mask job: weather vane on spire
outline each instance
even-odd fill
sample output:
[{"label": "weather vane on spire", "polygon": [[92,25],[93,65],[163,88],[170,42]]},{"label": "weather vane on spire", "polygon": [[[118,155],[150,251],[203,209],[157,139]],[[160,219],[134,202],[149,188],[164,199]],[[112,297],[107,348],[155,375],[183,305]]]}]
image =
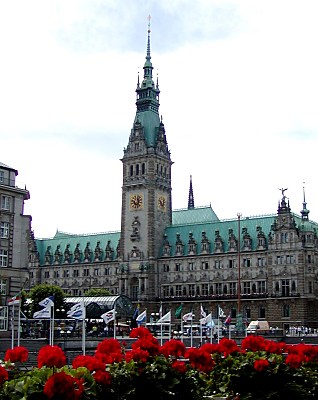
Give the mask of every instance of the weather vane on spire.
[{"label": "weather vane on spire", "polygon": [[279,188],[279,189],[281,192],[284,200],[286,198],[285,194],[283,193],[289,189],[287,188],[283,189],[285,188]]}]

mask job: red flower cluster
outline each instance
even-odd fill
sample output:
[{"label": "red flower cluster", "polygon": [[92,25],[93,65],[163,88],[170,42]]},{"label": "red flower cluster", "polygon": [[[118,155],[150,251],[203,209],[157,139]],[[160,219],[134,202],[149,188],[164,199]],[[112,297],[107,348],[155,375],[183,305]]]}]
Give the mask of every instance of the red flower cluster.
[{"label": "red flower cluster", "polygon": [[187,366],[185,362],[181,361],[174,361],[172,364],[172,368],[173,368],[179,372],[179,373],[184,374],[187,370]]},{"label": "red flower cluster", "polygon": [[132,338],[142,338],[153,337],[153,335],[151,333],[147,328],[143,327],[137,327],[139,328],[135,328],[131,331],[130,336]]},{"label": "red flower cluster", "polygon": [[42,368],[43,366],[60,368],[66,365],[66,357],[64,353],[60,347],[58,346],[52,346],[48,345],[41,348],[38,354],[38,368]]},{"label": "red flower cluster", "polygon": [[44,393],[48,399],[71,400],[79,400],[84,392],[83,379],[75,378],[68,374],[62,371],[54,374],[48,379],[44,387]]},{"label": "red flower cluster", "polygon": [[183,342],[180,341],[180,340],[172,339],[164,343],[160,348],[160,353],[164,355],[167,359],[169,356],[178,357],[182,357],[184,356],[186,351],[186,347]]},{"label": "red flower cluster", "polygon": [[98,345],[95,353],[95,357],[102,362],[106,364],[111,364],[113,363],[122,361],[123,357],[122,348],[118,340],[114,339],[106,339],[101,342]]},{"label": "red flower cluster", "polygon": [[105,363],[102,362],[95,357],[94,356],[84,355],[78,355],[80,356],[75,357],[72,363],[72,366],[75,370],[79,367],[86,367],[90,372],[99,371],[105,371],[106,365],[105,367]]},{"label": "red flower cluster", "polygon": [[4,359],[5,361],[16,362],[26,362],[28,359],[28,351],[25,347],[21,346],[18,346],[12,349],[8,349],[5,354]]},{"label": "red flower cluster", "polygon": [[241,346],[242,350],[246,350],[255,352],[256,351],[265,351],[269,353],[277,354],[281,354],[286,351],[287,347],[285,343],[279,342],[275,342],[271,340],[264,339],[264,337],[260,336],[256,336],[250,335],[252,336],[247,336],[242,342]]},{"label": "red flower cluster", "polygon": [[125,356],[125,361],[127,362],[131,362],[129,361],[133,360],[136,362],[147,362],[149,355],[148,351],[140,349],[141,348],[135,348],[137,349],[132,349],[132,350],[127,352]]},{"label": "red flower cluster", "polygon": [[8,380],[8,373],[4,367],[0,366],[0,385],[2,385],[4,381]]},{"label": "red flower cluster", "polygon": [[201,348],[197,349],[198,348],[189,348],[185,356],[188,358],[192,367],[199,370],[200,371],[207,373],[211,372],[213,370],[215,363],[213,359],[212,358],[210,353]]},{"label": "red flower cluster", "polygon": [[93,375],[94,378],[97,383],[102,385],[105,386],[109,386],[111,383],[111,376],[109,372],[107,371],[105,371],[97,370]]},{"label": "red flower cluster", "polygon": [[240,349],[235,341],[230,339],[224,338],[223,338],[218,345],[217,350],[218,351],[216,352],[223,353],[226,358],[229,354],[240,352]]},{"label": "red flower cluster", "polygon": [[304,363],[313,362],[317,362],[318,360],[318,349],[314,346],[302,344],[298,344],[298,345],[287,346],[288,355],[286,359],[286,364],[289,365],[294,368],[298,368],[300,366]]},{"label": "red flower cluster", "polygon": [[258,359],[254,361],[254,369],[259,372],[263,371],[265,369],[269,366],[269,361],[266,359]]}]

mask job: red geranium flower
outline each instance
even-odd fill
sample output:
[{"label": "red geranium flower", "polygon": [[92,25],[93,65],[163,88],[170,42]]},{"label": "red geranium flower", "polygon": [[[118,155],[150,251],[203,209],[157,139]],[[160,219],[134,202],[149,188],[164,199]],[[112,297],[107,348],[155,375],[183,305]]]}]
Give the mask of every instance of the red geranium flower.
[{"label": "red geranium flower", "polygon": [[158,355],[160,346],[158,340],[151,335],[151,336],[138,339],[137,341],[132,344],[132,349],[135,349],[140,348],[140,349],[148,351],[149,355],[152,356]]},{"label": "red geranium flower", "polygon": [[201,346],[201,350],[206,351],[211,354],[216,353],[214,352],[218,352],[218,344],[217,344],[206,343]]},{"label": "red geranium flower", "polygon": [[295,354],[291,353],[286,358],[285,363],[291,367],[292,368],[298,368],[302,365],[303,361],[303,359],[299,354]]},{"label": "red geranium flower", "polygon": [[28,359],[28,351],[25,347],[21,346],[18,346],[12,349],[8,349],[5,354],[4,359],[5,361],[16,362],[26,362]]},{"label": "red geranium flower", "polygon": [[109,386],[111,383],[111,376],[109,372],[108,371],[104,371],[98,370],[93,375],[94,378],[97,383],[105,386]]},{"label": "red geranium flower", "polygon": [[248,350],[253,352],[257,351],[264,350],[264,343],[265,339],[261,336],[256,336],[250,335],[252,336],[248,336],[242,340],[241,347],[244,350]]},{"label": "red geranium flower", "polygon": [[235,341],[231,339],[223,338],[218,345],[218,350],[219,352],[224,354],[224,356],[227,356],[233,353],[240,352],[240,349]]},{"label": "red geranium flower", "polygon": [[130,337],[133,338],[140,338],[153,337],[153,336],[149,330],[147,328],[143,327],[140,327],[132,329],[131,334],[130,332]]},{"label": "red geranium flower", "polygon": [[149,352],[145,350],[139,349],[141,348],[136,348],[126,352],[125,358],[126,362],[131,362],[129,361],[133,360],[137,362],[147,362],[147,361],[149,357]]},{"label": "red geranium flower", "polygon": [[174,361],[172,364],[172,368],[173,368],[179,372],[179,373],[184,374],[187,370],[187,366],[185,362],[179,361]]},{"label": "red geranium flower", "polygon": [[211,356],[211,354],[206,351],[205,351],[200,348],[199,349],[195,348],[189,348],[186,354],[186,357],[189,358],[190,363],[192,367],[199,370],[200,371],[207,373],[211,372],[213,370],[215,363]]},{"label": "red geranium flower", "polygon": [[52,346],[48,345],[43,347],[39,350],[38,357],[38,368],[42,368],[43,366],[60,368],[66,365],[66,358],[64,353],[60,347],[58,346]]},{"label": "red geranium flower", "polygon": [[4,367],[0,366],[0,385],[2,385],[4,381],[8,380],[8,373]]},{"label": "red geranium flower", "polygon": [[267,359],[258,359],[254,361],[254,369],[259,372],[263,371],[265,369],[269,366],[269,363]]},{"label": "red geranium flower", "polygon": [[92,356],[86,355],[77,355],[79,356],[75,357],[72,363],[72,366],[75,370],[79,367],[85,367],[91,372],[101,370],[101,371],[105,371],[105,363]]},{"label": "red geranium flower", "polygon": [[164,343],[160,348],[160,353],[163,354],[167,359],[169,356],[180,357],[184,356],[184,355],[186,351],[186,347],[183,342],[180,341],[180,340],[172,339]]},{"label": "red geranium flower", "polygon": [[76,400],[80,399],[84,391],[83,380],[75,378],[69,375],[62,371],[58,373],[53,374],[47,381],[44,387],[43,393],[50,399],[69,400]]}]

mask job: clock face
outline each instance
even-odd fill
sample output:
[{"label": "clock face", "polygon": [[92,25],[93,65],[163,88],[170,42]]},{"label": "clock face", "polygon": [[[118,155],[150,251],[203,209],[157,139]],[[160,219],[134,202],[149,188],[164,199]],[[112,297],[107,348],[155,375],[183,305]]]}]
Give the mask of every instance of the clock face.
[{"label": "clock face", "polygon": [[158,207],[160,210],[165,211],[166,209],[167,204],[167,200],[166,200],[165,196],[159,196],[158,201]]},{"label": "clock face", "polygon": [[130,207],[133,209],[138,209],[142,208],[143,204],[143,198],[142,194],[135,194],[130,196]]}]

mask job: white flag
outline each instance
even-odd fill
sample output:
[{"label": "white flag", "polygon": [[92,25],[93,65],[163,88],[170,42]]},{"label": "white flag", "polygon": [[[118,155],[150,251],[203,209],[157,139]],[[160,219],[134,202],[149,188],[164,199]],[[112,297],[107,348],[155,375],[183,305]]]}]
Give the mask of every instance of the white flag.
[{"label": "white flag", "polygon": [[113,309],[101,315],[101,317],[104,321],[107,324],[115,319],[115,313],[116,313],[115,309]]},{"label": "white flag", "polygon": [[206,324],[210,324],[212,320],[213,323],[212,314],[211,312],[210,314],[209,314],[205,317],[201,319],[200,320],[200,324],[204,325]]},{"label": "white flag", "polygon": [[183,317],[182,317],[184,322],[191,321],[193,319],[194,315],[192,312],[190,312],[188,313],[183,315]]},{"label": "white flag", "polygon": [[201,307],[201,315],[204,319],[207,315],[206,312],[204,310],[202,304]]},{"label": "white flag", "polygon": [[171,322],[171,311],[170,311],[167,313],[158,320],[157,323],[167,322]]},{"label": "white flag", "polygon": [[85,307],[83,299],[81,302],[74,305],[71,308],[67,313],[67,315],[69,318],[80,319],[85,319]]},{"label": "white flag", "polygon": [[136,319],[136,322],[141,323],[146,321],[146,310],[144,311],[140,314],[138,316]]},{"label": "white flag", "polygon": [[219,317],[223,318],[224,316],[225,318],[225,313],[224,312],[220,306],[218,306],[219,312]]},{"label": "white flag", "polygon": [[38,303],[39,305],[44,307],[53,306],[54,304],[54,296],[50,296],[46,298]]},{"label": "white flag", "polygon": [[47,306],[47,307],[41,310],[34,313],[33,316],[34,319],[46,319],[46,318],[50,319],[51,317],[51,306]]},{"label": "white flag", "polygon": [[161,303],[159,311],[159,317],[161,320],[163,311],[162,305]]}]

